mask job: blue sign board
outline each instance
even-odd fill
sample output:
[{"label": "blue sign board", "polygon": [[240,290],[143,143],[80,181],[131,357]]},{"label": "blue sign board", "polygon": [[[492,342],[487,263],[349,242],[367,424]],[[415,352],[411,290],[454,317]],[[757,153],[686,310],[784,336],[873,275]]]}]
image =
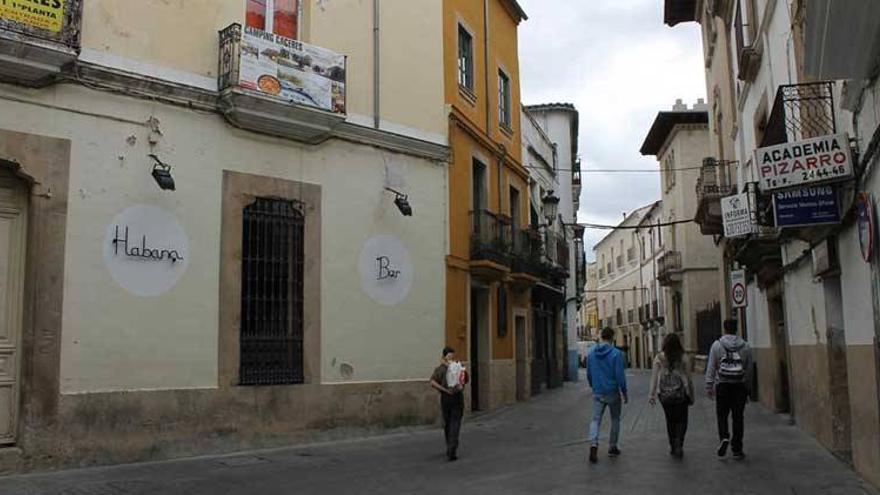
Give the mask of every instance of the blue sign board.
[{"label": "blue sign board", "polygon": [[775,221],[778,228],[795,227],[818,225],[837,224],[840,220],[838,196],[836,187],[830,185],[807,187],[773,193]]}]

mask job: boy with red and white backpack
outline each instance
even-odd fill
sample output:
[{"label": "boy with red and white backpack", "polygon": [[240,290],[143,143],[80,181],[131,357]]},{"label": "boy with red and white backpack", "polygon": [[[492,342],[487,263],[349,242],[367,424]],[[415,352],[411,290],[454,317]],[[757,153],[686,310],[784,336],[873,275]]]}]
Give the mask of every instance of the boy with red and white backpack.
[{"label": "boy with red and white backpack", "polygon": [[[725,456],[729,446],[732,450],[734,459],[741,460],[745,458],[743,450],[744,420],[744,411],[749,395],[751,380],[752,360],[750,348],[747,342],[737,335],[737,320],[727,319],[724,323],[724,335],[713,344],[709,353],[706,371],[706,384],[709,397],[716,399],[716,410],[720,442],[717,453],[720,458]],[[732,438],[728,418],[732,413]]]}]

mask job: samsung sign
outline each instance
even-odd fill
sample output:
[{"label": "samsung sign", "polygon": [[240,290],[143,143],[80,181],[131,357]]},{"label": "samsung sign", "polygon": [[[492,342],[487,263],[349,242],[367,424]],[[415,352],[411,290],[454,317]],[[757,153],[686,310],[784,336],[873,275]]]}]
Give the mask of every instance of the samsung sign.
[{"label": "samsung sign", "polygon": [[853,170],[848,138],[846,134],[838,134],[757,149],[755,153],[755,161],[759,177],[759,185],[762,191],[779,190],[809,184],[841,181],[852,176]]},{"label": "samsung sign", "polygon": [[787,191],[773,193],[775,223],[780,228],[835,224],[840,221],[838,194],[835,186],[828,185],[799,188]]}]

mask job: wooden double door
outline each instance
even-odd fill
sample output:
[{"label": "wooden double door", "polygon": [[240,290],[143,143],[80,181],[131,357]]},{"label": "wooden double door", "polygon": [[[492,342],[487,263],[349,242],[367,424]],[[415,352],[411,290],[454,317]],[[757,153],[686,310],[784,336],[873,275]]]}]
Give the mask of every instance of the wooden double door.
[{"label": "wooden double door", "polygon": [[17,439],[17,428],[19,415],[21,336],[24,290],[24,285],[28,198],[27,187],[23,182],[6,171],[0,170],[0,446],[14,444]]}]

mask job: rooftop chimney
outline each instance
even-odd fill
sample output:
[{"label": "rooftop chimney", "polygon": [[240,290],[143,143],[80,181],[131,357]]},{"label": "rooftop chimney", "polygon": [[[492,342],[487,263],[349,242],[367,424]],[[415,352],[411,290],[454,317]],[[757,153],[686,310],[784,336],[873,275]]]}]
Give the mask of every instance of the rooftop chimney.
[{"label": "rooftop chimney", "polygon": [[688,109],[686,104],[684,104],[682,99],[676,99],[675,105],[673,106],[672,110],[675,111],[687,111]]},{"label": "rooftop chimney", "polygon": [[695,111],[708,111],[708,106],[703,98],[699,98],[696,104],[694,104],[693,109]]}]

